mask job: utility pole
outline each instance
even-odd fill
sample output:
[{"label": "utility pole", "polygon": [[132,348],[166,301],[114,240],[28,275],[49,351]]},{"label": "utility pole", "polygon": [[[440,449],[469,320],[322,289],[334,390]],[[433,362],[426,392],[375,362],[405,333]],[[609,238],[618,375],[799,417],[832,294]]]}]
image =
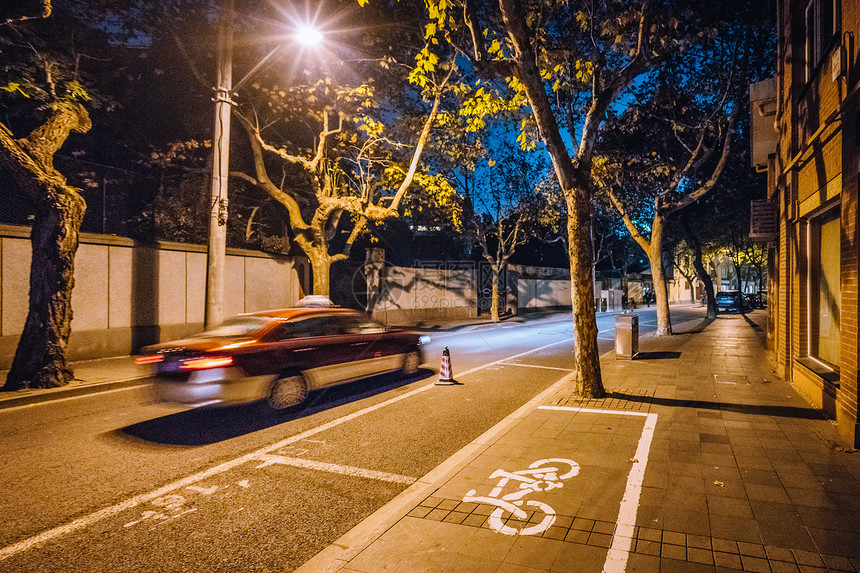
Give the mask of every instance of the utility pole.
[{"label": "utility pole", "polygon": [[232,57],[234,0],[222,0],[220,13],[217,46],[217,83],[215,99],[215,114],[213,144],[213,165],[211,181],[208,248],[207,253],[207,278],[205,318],[207,328],[223,320],[224,279],[226,255],[226,227],[228,211],[228,186],[232,77]]}]

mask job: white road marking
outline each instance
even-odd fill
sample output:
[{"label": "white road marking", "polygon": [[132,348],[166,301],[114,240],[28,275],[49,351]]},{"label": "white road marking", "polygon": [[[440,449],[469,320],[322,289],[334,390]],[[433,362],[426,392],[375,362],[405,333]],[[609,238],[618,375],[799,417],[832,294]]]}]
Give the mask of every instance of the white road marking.
[{"label": "white road marking", "polygon": [[584,408],[553,406],[540,406],[539,409],[558,410],[589,413],[622,415],[647,417],[638,444],[633,465],[628,476],[624,494],[621,503],[612,542],[603,569],[603,573],[624,573],[632,546],[638,508],[648,458],[658,416],[656,413],[649,413],[613,410],[589,409]]},{"label": "white road marking", "polygon": [[506,366],[516,366],[532,368],[545,369],[562,371],[567,372],[572,372],[576,370],[574,369],[564,368],[548,366],[528,364],[508,362],[504,362],[499,365]]},{"label": "white road marking", "polygon": [[391,473],[350,466],[270,454],[260,457],[262,463],[256,468],[262,468],[270,465],[279,464],[308,469],[357,477],[410,485],[415,482],[418,478]]},{"label": "white road marking", "polygon": [[[285,447],[385,407],[434,388],[439,388],[434,382],[383,402],[365,408],[252,452],[175,481],[147,493],[137,495],[117,504],[102,509],[0,549],[0,561],[54,539],[90,526],[98,522],[162,497],[180,489],[189,487],[205,479],[228,471]],[[573,340],[568,338],[464,371],[458,376],[464,376],[488,367]]]}]

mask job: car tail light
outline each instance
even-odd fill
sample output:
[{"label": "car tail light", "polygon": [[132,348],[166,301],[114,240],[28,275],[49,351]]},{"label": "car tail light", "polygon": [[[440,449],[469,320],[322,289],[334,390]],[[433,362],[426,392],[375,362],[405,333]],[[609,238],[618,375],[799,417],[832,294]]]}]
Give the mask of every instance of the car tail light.
[{"label": "car tail light", "polygon": [[140,356],[135,359],[135,363],[139,365],[152,364],[162,362],[164,358],[162,354],[154,354],[156,355]]},{"label": "car tail light", "polygon": [[232,357],[199,357],[201,358],[186,359],[181,363],[180,368],[184,370],[200,370],[225,367],[233,365],[233,361]]}]

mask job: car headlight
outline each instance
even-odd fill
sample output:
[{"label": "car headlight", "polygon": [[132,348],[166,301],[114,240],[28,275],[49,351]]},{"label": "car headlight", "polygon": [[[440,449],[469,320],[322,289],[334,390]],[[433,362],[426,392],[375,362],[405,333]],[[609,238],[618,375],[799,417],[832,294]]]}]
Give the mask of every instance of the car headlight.
[{"label": "car headlight", "polygon": [[419,344],[425,345],[430,343],[430,336],[426,335],[421,335],[418,340]]}]

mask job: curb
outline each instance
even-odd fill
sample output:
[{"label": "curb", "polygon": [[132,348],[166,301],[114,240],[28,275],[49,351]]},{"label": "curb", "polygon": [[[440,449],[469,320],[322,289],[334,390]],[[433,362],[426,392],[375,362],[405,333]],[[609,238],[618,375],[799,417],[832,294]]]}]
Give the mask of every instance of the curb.
[{"label": "curb", "polygon": [[148,378],[146,376],[142,376],[112,381],[66,386],[52,389],[20,390],[24,395],[16,396],[9,392],[7,397],[5,392],[0,392],[0,410],[36,404],[63,399],[77,397],[114,390],[147,385],[138,381]]}]

